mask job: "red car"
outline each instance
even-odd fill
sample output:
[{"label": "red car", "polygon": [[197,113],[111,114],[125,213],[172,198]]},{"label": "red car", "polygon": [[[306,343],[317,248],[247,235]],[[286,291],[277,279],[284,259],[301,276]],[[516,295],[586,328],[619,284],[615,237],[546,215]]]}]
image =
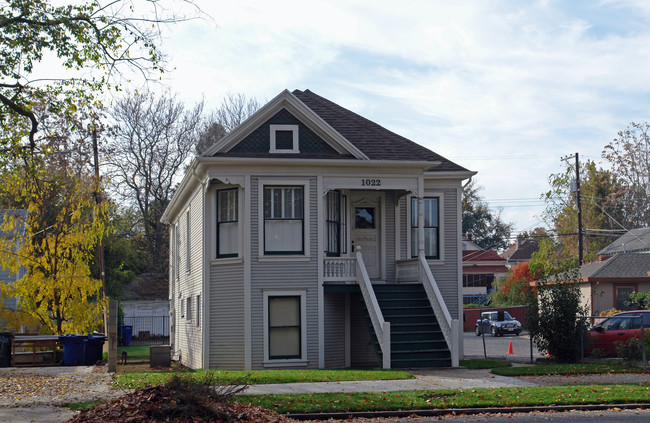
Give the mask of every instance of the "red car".
[{"label": "red car", "polygon": [[[590,354],[593,350],[598,349],[605,355],[612,356],[617,354],[615,342],[624,342],[633,337],[641,338],[641,318],[632,316],[643,316],[643,323],[644,329],[650,330],[650,310],[639,310],[635,311],[628,311],[616,314],[593,326],[589,331],[589,339],[586,352]],[[647,330],[645,336],[650,336]]]}]

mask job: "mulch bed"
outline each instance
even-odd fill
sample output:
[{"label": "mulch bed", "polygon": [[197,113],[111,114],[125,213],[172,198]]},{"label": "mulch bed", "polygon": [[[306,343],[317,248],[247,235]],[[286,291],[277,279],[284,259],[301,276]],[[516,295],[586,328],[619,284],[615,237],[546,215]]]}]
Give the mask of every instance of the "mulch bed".
[{"label": "mulch bed", "polygon": [[286,423],[296,421],[272,411],[257,407],[248,406],[234,402],[218,402],[206,397],[201,398],[197,395],[188,398],[187,392],[179,392],[166,385],[142,387],[131,393],[111,402],[106,402],[81,412],[68,422],[127,422],[131,423],[158,422],[189,422],[193,423],[208,422],[226,423],[235,422]]}]

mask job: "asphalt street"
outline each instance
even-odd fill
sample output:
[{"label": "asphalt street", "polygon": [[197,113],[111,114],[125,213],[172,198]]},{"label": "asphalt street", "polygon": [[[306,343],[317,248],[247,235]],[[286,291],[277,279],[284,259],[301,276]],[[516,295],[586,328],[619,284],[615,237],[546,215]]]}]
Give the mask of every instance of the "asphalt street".
[{"label": "asphalt street", "polygon": [[[488,334],[476,336],[474,332],[464,332],[464,354],[466,359],[477,358],[485,358],[486,354],[488,359],[504,359],[523,363],[530,362],[531,356],[531,347],[530,338],[527,332],[522,332],[519,336],[511,335],[506,335],[498,337],[493,337]],[[540,358],[545,356],[545,352],[538,352],[534,345],[532,347],[533,360]],[[509,346],[512,341],[512,354],[508,354]],[[484,346],[483,341],[485,341],[485,354],[484,351]]]}]

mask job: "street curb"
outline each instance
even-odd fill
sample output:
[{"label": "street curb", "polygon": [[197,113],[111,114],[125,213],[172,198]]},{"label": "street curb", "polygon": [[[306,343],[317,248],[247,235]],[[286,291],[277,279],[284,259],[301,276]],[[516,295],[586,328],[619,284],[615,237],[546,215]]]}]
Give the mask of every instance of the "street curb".
[{"label": "street curb", "polygon": [[409,410],[389,411],[338,412],[334,413],[301,413],[285,414],[287,417],[298,420],[327,420],[331,419],[338,420],[356,418],[371,418],[404,417],[419,416],[426,417],[430,416],[457,415],[472,415],[488,413],[522,413],[556,411],[558,412],[575,411],[591,411],[606,410],[614,408],[623,409],[650,409],[650,403],[632,403],[630,404],[602,404],[580,405],[561,405],[539,406],[511,407],[462,408]]}]

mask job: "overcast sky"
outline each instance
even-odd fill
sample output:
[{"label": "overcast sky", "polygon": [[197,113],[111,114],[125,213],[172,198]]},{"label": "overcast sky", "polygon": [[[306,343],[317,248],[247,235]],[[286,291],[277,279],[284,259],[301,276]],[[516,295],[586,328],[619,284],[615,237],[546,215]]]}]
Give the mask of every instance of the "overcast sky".
[{"label": "overcast sky", "polygon": [[309,89],[478,173],[475,178],[484,189],[481,194],[493,210],[503,207],[503,220],[514,223],[515,232],[542,226],[540,194],[548,190],[547,176],[562,170],[561,157],[578,152],[582,158],[601,161],[601,150],[630,122],[650,119],[650,2],[642,0],[618,1],[575,0],[555,1],[384,1],[376,0],[304,1],[232,1],[197,0],[197,4],[214,19],[195,21],[169,27],[162,45],[174,69],[168,76],[168,85],[190,103],[204,96],[209,108],[216,108],[227,93],[241,93],[265,103],[284,89]]}]

